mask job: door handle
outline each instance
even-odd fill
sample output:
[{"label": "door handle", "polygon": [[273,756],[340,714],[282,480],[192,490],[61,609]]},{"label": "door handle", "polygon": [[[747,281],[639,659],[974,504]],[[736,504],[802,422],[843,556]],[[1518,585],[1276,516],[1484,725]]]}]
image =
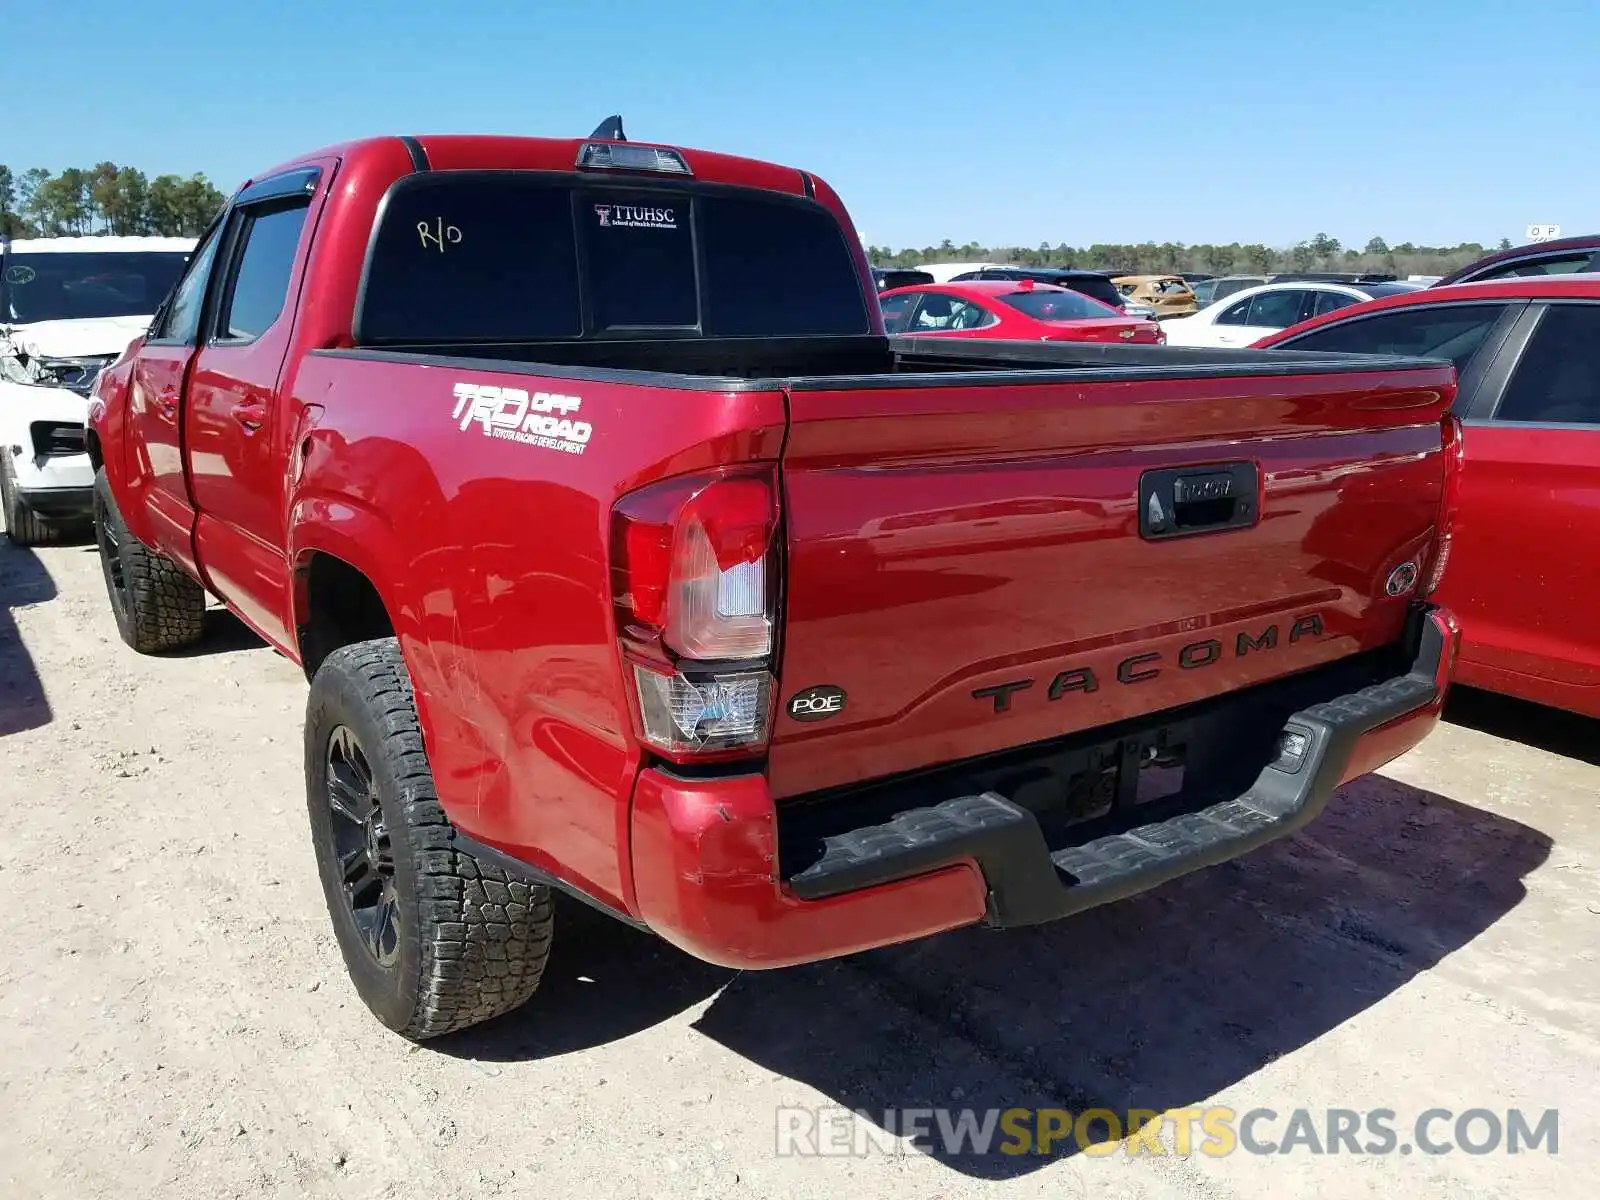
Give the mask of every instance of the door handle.
[{"label": "door handle", "polygon": [[157,397],[163,416],[169,418],[175,415],[178,404],[178,394],[176,389],[168,387],[162,390]]},{"label": "door handle", "polygon": [[230,415],[248,432],[254,432],[260,429],[266,418],[265,406],[259,403],[249,402],[241,402],[233,406],[230,411]]}]

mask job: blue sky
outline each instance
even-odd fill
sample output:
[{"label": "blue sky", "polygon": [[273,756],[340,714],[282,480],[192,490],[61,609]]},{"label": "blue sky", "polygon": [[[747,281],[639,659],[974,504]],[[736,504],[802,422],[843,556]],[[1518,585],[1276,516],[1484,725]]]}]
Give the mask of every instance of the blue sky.
[{"label": "blue sky", "polygon": [[1528,223],[1555,222],[1570,234],[1600,228],[1593,75],[1600,6],[1583,0],[1414,0],[1410,3],[1226,0],[859,3],[671,0],[591,0],[581,3],[266,0],[259,4],[52,0],[9,5],[0,27],[6,65],[0,159],[13,167],[87,165],[107,158],[155,173],[204,171],[222,189],[291,154],[373,133],[479,132],[578,135],[619,110],[632,137],[748,154],[812,169],[839,189],[866,241],[899,247],[951,240],[999,244],[1246,240],[1285,245],[1323,230],[1353,245],[1377,234],[1394,241],[1520,240]]}]

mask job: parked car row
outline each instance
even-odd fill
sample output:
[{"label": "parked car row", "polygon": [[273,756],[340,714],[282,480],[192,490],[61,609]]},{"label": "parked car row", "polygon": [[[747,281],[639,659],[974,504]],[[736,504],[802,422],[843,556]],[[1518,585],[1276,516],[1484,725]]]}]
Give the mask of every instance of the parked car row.
[{"label": "parked car row", "polygon": [[[1461,488],[1442,594],[1462,624],[1461,681],[1486,689],[1600,718],[1600,637],[1585,618],[1600,571],[1600,510],[1592,498],[1600,492],[1600,236],[1585,236],[1497,251],[1437,281],[1311,272],[1274,277],[1236,276],[1193,281],[1191,291],[1205,303],[1195,314],[1163,320],[1157,337],[1118,328],[1102,314],[1075,333],[1076,311],[1041,285],[1024,306],[1052,305],[1046,322],[1017,319],[1011,295],[966,293],[969,303],[997,308],[1005,318],[939,323],[932,288],[903,290],[885,309],[886,329],[914,335],[1104,341],[1106,329],[1119,339],[1181,347],[1285,349],[1449,359],[1457,369],[1461,387],[1453,410],[1463,419]],[[1035,277],[1033,269],[990,267],[983,274]],[[1059,271],[1050,274],[1074,287],[1077,273]]]}]

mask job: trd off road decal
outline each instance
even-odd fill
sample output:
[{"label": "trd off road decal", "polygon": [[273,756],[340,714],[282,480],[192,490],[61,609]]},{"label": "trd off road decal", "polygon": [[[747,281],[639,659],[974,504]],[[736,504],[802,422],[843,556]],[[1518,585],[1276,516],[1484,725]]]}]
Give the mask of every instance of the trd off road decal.
[{"label": "trd off road decal", "polygon": [[453,416],[464,432],[475,422],[481,425],[484,435],[574,454],[582,454],[592,435],[592,426],[584,421],[571,419],[581,408],[581,398],[546,392],[530,393],[524,389],[456,382],[453,389],[456,400]]}]

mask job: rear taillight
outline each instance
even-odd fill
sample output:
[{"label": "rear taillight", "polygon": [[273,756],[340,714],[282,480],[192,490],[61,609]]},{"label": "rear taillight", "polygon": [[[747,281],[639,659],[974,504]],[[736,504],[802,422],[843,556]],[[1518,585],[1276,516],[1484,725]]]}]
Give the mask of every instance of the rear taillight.
[{"label": "rear taillight", "polygon": [[764,750],[769,732],[778,558],[774,547],[778,518],[776,479],[771,469],[669,479],[624,497],[613,509],[612,579],[621,650],[635,698],[638,734],[653,748],[675,760],[744,756]]},{"label": "rear taillight", "polygon": [[1461,497],[1461,489],[1464,472],[1464,435],[1460,419],[1448,413],[1442,420],[1444,476],[1438,523],[1438,531],[1432,559],[1420,595],[1425,598],[1431,595],[1440,587],[1447,569]]}]

